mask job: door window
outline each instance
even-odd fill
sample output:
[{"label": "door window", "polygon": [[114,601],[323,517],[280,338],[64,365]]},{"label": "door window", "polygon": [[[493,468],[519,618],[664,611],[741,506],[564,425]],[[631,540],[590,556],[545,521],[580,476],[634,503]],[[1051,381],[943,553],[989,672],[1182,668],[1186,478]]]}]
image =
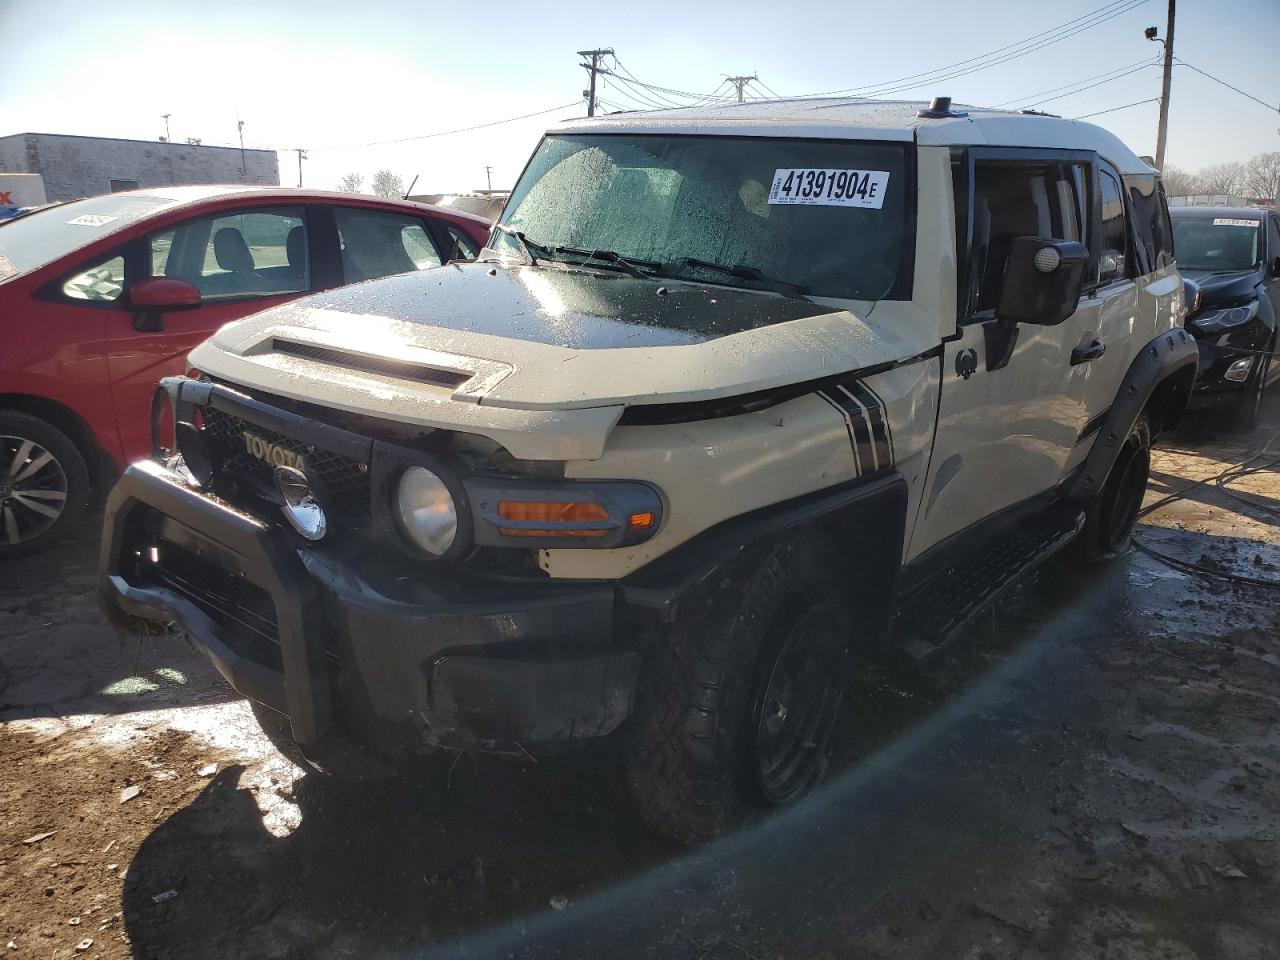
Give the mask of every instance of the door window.
[{"label": "door window", "polygon": [[61,289],[65,296],[74,300],[85,301],[109,302],[118,300],[123,292],[125,277],[125,264],[123,256],[117,255],[94,265],[67,280]]},{"label": "door window", "polygon": [[345,284],[440,266],[443,261],[422,220],[417,217],[378,210],[339,206],[334,211],[341,244],[341,253]]},{"label": "door window", "polygon": [[310,285],[309,251],[302,207],[287,207],[268,210],[249,210],[192,220],[150,238],[151,275],[184,279],[196,286],[206,300],[272,296],[307,291]]},{"label": "door window", "polygon": [[1169,265],[1173,259],[1172,229],[1169,221],[1163,188],[1154,175],[1126,177],[1125,181],[1128,186],[1138,241],[1141,247],[1147,271],[1158,270]]},{"label": "door window", "polygon": [[974,169],[972,282],[974,286],[974,309],[978,311],[994,310],[998,304],[1009,250],[1014,238],[1031,236],[1043,239],[1078,240],[1086,233],[1082,202],[1083,166],[1074,163],[978,161]]},{"label": "door window", "polygon": [[1280,218],[1274,217],[1268,217],[1268,226],[1267,255],[1270,265],[1273,265],[1280,256]]},{"label": "door window", "polygon": [[1129,231],[1122,190],[1119,179],[1108,169],[1102,169],[1099,175],[1101,208],[1101,231],[1097,281],[1101,285],[1130,276],[1127,252]]}]

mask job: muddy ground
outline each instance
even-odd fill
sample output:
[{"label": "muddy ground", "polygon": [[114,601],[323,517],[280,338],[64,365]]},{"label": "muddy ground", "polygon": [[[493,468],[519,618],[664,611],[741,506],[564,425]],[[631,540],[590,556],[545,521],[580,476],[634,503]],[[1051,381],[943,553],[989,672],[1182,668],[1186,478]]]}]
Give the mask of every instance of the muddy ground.
[{"label": "muddy ground", "polygon": [[[515,958],[1016,958],[1280,958],[1280,591],[1175,569],[1138,551],[1106,568],[1082,570],[1056,561],[997,606],[936,669],[922,677],[867,675],[842,718],[833,770],[823,791],[800,808],[714,848],[685,855],[646,835],[629,813],[607,750],[560,763],[523,764],[464,756],[430,780],[390,787],[327,791],[278,756],[258,732],[247,707],[178,636],[118,638],[94,605],[96,537],[90,523],[83,539],[33,560],[0,564],[0,955],[17,957],[354,958],[421,955]],[[1246,504],[1210,484],[1146,517],[1140,541],[1175,558],[1257,579],[1280,581],[1280,478],[1274,465],[1231,486],[1254,497]],[[1156,460],[1150,502],[1245,457],[1280,429],[1280,406],[1273,403],[1263,427],[1250,436],[1207,439],[1195,431],[1166,440]]]}]

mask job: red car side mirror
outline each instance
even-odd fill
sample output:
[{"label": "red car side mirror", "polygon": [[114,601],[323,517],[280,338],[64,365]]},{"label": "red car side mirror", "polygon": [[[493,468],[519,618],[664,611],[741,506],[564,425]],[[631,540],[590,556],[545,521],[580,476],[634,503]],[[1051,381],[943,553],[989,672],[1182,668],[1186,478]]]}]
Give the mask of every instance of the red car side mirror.
[{"label": "red car side mirror", "polygon": [[129,288],[129,304],[137,311],[157,312],[198,307],[202,301],[200,291],[190,282],[178,278],[168,277],[152,277],[141,280]]}]

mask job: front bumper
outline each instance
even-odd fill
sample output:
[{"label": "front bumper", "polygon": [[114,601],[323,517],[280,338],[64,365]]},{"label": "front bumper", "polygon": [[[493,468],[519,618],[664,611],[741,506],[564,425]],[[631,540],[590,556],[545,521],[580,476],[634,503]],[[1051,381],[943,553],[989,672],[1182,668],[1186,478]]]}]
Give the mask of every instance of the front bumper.
[{"label": "front bumper", "polygon": [[[1192,395],[1192,403],[1198,405],[1211,404],[1217,401],[1229,401],[1237,397],[1253,383],[1253,377],[1262,361],[1255,352],[1266,350],[1270,331],[1260,323],[1226,335],[1197,335],[1199,354],[1197,376]],[[1227,379],[1228,370],[1239,361],[1249,361],[1249,375],[1244,381]]]},{"label": "front bumper", "polygon": [[100,592],[106,613],[120,626],[136,628],[138,620],[177,624],[203,649],[223,676],[241,693],[289,716],[294,736],[310,759],[355,741],[391,755],[427,746],[521,752],[526,746],[602,736],[617,728],[630,712],[640,654],[615,625],[615,591],[611,585],[532,581],[476,575],[457,569],[407,576],[404,562],[377,558],[369,548],[356,555],[304,546],[284,527],[267,523],[198,490],[158,463],[143,460],[130,466],[109,497],[102,546]]}]

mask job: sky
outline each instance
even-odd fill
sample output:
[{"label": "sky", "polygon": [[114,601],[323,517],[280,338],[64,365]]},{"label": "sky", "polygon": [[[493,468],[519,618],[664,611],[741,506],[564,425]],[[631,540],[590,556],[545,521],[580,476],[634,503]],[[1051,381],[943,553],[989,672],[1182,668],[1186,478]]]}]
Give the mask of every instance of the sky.
[{"label": "sky", "polygon": [[[390,169],[422,194],[512,185],[543,130],[555,120],[583,115],[586,76],[576,50],[612,47],[623,66],[643,82],[698,94],[725,93],[724,76],[755,74],[775,93],[786,96],[882,84],[976,58],[1027,39],[1108,5],[1106,0],[1049,3],[1035,0],[917,0],[670,3],[449,3],[391,0],[282,2],[114,0],[108,7],[75,0],[0,0],[0,133],[41,132],[152,139],[165,134],[161,115],[169,112],[172,138],[234,145],[240,118],[247,147],[308,150],[302,173],[305,186],[333,189],[344,174]],[[1024,106],[1058,94],[1034,95],[1130,68],[1135,71],[1039,106],[1072,117],[1159,97],[1160,83],[1159,44],[1144,40],[1143,28],[1155,25],[1164,36],[1168,0],[1131,0],[1133,9],[1022,57],[892,94],[910,100],[948,94],[958,103]],[[1178,58],[1268,103],[1280,104],[1280,0],[1180,0],[1174,48]],[[1188,170],[1280,149],[1280,114],[1187,67],[1174,70],[1167,163]],[[1159,105],[1150,102],[1092,117],[1142,154],[1154,154]],[[605,79],[599,94],[615,106],[633,105],[655,93]],[[298,183],[297,153],[280,152],[281,184]],[[534,117],[462,133],[381,144],[537,113]]]}]

